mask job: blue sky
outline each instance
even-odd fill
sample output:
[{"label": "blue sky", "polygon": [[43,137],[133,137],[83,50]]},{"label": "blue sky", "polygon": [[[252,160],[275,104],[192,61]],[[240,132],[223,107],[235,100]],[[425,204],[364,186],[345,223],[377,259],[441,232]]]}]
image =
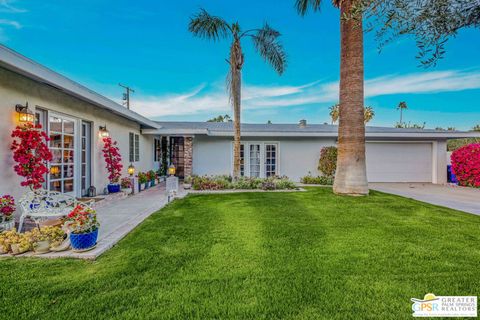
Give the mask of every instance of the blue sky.
[{"label": "blue sky", "polygon": [[[246,59],[243,74],[243,121],[263,123],[271,119],[274,123],[296,122],[303,117],[310,122],[321,123],[329,121],[328,108],[337,101],[339,72],[339,14],[326,0],[323,11],[301,18],[294,12],[292,0],[231,0],[227,1],[209,0],[159,1],[94,0],[74,1],[0,0],[0,43],[119,102],[122,92],[118,82],[128,84],[136,90],[132,97],[132,109],[152,118],[162,120],[206,120],[219,114],[231,113],[225,89],[225,78],[228,67],[225,60],[228,54],[228,41],[214,43],[193,37],[187,30],[189,17],[203,7],[213,14],[222,16],[229,21],[237,20],[244,29],[259,27],[266,21],[282,33],[282,42],[288,55],[288,68],[281,78],[257,55],[247,38],[244,47]],[[417,51],[413,39],[401,38],[388,46],[379,55],[373,33],[365,35],[365,54],[366,104],[375,108],[376,116],[371,125],[391,126],[398,120],[399,114],[395,108],[399,101],[406,101],[409,107],[405,114],[405,120],[417,123],[426,122],[427,127],[450,126],[467,130],[480,122],[480,30],[464,30],[447,44],[447,55],[435,68],[423,69],[415,58]]]}]

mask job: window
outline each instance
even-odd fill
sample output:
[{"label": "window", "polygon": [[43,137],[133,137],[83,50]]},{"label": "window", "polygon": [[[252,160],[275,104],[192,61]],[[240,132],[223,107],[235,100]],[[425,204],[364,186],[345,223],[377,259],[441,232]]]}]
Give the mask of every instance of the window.
[{"label": "window", "polygon": [[250,144],[250,150],[249,148],[250,154],[250,159],[249,157],[250,163],[250,177],[260,177],[261,171],[261,151],[260,153],[261,145],[259,144]]},{"label": "window", "polygon": [[72,119],[57,115],[51,114],[49,117],[49,125],[50,147],[53,157],[50,163],[49,184],[49,190],[65,193],[75,193],[74,181],[76,178],[75,170],[76,164],[76,150],[77,148],[75,144],[76,128],[76,122]]},{"label": "window", "polygon": [[265,144],[265,173],[266,177],[275,176],[277,173],[277,144]]},{"label": "window", "polygon": [[161,161],[161,143],[160,139],[155,138],[154,141],[154,162],[158,162]]},{"label": "window", "polygon": [[140,154],[139,149],[140,149],[139,144],[139,135],[137,134],[135,134],[135,160],[136,162],[140,161],[139,156],[139,152]]},{"label": "window", "polygon": [[138,162],[139,160],[139,135],[131,132],[129,134],[129,161],[132,162]]},{"label": "window", "polygon": [[245,146],[246,145],[242,144],[240,146],[240,174],[241,176],[245,176]]}]

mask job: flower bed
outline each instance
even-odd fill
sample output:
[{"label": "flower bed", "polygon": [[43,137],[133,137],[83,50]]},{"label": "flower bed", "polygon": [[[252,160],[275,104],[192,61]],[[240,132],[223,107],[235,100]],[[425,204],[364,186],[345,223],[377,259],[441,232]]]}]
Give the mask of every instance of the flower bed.
[{"label": "flower bed", "polygon": [[193,190],[234,190],[232,189],[240,190],[252,190],[256,189],[261,190],[282,190],[297,189],[296,185],[286,177],[253,178],[245,177],[234,179],[230,176],[223,175],[225,176],[195,176],[187,177],[184,182],[192,185]]}]

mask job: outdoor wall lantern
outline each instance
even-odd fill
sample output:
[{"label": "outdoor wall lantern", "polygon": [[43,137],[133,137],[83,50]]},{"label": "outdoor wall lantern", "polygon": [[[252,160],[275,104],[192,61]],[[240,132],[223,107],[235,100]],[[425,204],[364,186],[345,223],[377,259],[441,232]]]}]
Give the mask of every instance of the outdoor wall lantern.
[{"label": "outdoor wall lantern", "polygon": [[135,166],[134,168],[133,164],[130,164],[130,165],[127,170],[129,175],[132,177],[134,175],[135,171]]},{"label": "outdoor wall lantern", "polygon": [[170,176],[174,176],[176,172],[176,169],[174,165],[172,163],[168,168],[168,173]]},{"label": "outdoor wall lantern", "polygon": [[109,136],[110,135],[108,130],[107,129],[106,125],[104,126],[100,126],[99,129],[99,133],[101,138],[108,138]]},{"label": "outdoor wall lantern", "polygon": [[28,106],[28,102],[26,102],[25,106],[21,105],[22,104],[17,104],[15,107],[16,112],[19,114],[19,121],[22,122],[34,122],[35,118],[34,113],[30,110]]}]

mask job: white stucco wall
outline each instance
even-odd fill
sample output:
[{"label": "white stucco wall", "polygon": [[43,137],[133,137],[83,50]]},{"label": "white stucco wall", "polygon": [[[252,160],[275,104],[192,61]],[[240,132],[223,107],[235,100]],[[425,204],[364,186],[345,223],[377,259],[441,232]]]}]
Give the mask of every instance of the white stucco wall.
[{"label": "white stucco wall", "polygon": [[[279,175],[285,175],[294,181],[300,181],[300,178],[310,173],[314,175],[320,174],[318,170],[318,162],[321,148],[337,144],[335,138],[295,138],[273,137],[265,138],[246,137],[242,139],[242,143],[279,143]],[[224,174],[228,175],[232,173],[232,158],[233,138],[198,135],[194,137],[193,171],[194,175],[213,175]],[[403,144],[398,141],[381,141],[385,148],[367,148],[367,161],[373,163],[381,157],[383,152],[392,152],[402,160],[402,153],[410,150],[410,154],[415,155],[415,150],[428,151],[429,155],[419,154],[418,158],[432,157],[425,170],[429,171],[425,176],[431,177],[432,183],[446,183],[446,140],[428,141],[417,141],[413,140]],[[415,166],[416,161],[404,158],[405,162],[401,169],[408,170]],[[395,145],[402,146],[396,154]],[[426,144],[430,147],[424,150],[420,147]],[[397,176],[401,178],[401,172],[397,172]],[[384,181],[392,181],[390,177]]]},{"label": "white stucco wall", "polygon": [[[325,139],[285,138],[275,137],[263,138],[247,137],[242,139],[242,143],[278,143],[279,147],[279,175],[285,175],[294,181],[298,181],[310,172],[314,175],[318,175],[318,162],[321,148],[325,146],[335,145],[335,139],[323,138]],[[193,174],[198,175],[214,175],[223,174],[230,175],[232,172],[232,156],[233,138],[202,136],[197,135],[194,139],[193,158]]]},{"label": "white stucco wall", "polygon": [[129,164],[129,131],[140,135],[140,162],[134,163],[138,173],[139,169],[143,171],[158,168],[158,164],[153,162],[153,141],[154,137],[140,134],[140,125],[65,94],[53,88],[38,83],[4,69],[0,68],[0,157],[0,195],[8,193],[17,198],[26,190],[20,186],[21,179],[16,174],[13,169],[14,162],[9,148],[12,140],[10,136],[11,132],[18,123],[18,116],[15,110],[15,104],[24,104],[27,100],[31,109],[37,107],[71,117],[77,120],[79,131],[81,120],[92,122],[92,183],[97,189],[97,193],[101,193],[108,182],[104,161],[101,151],[102,143],[98,134],[100,125],[106,125],[112,139],[117,141],[122,157],[124,168],[124,175],[127,175],[126,171]]}]

